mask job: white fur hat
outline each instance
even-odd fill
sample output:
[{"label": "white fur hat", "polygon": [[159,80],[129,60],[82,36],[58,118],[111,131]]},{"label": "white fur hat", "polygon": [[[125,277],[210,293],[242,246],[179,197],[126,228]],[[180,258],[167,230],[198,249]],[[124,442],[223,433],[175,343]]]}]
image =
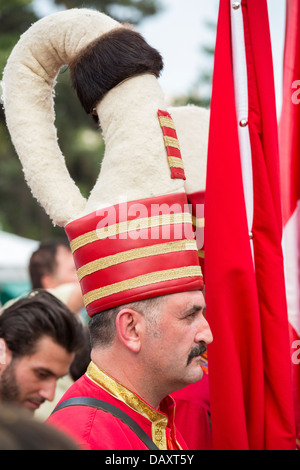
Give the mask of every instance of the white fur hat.
[{"label": "white fur hat", "polygon": [[[186,181],[180,147],[174,123],[166,107],[163,94],[157,79],[162,67],[162,60],[159,53],[148,45],[138,33],[101,13],[86,9],[73,9],[51,15],[35,23],[20,39],[8,60],[3,76],[5,113],[12,140],[22,163],[26,179],[33,194],[44,208],[54,223],[65,227],[75,260],[87,310],[90,316],[103,310],[132,301],[169,293],[203,288],[203,280],[198,260],[197,249],[185,192]],[[88,199],[84,199],[70,176],[58,145],[54,119],[53,92],[58,71],[65,64],[69,65],[74,87],[85,110],[100,121],[106,148],[100,175]]]}]

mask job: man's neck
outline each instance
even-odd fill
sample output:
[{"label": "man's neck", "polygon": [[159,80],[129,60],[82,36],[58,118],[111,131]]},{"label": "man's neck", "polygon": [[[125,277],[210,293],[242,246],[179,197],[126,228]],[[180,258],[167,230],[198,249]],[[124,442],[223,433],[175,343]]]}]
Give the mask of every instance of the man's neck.
[{"label": "man's neck", "polygon": [[102,350],[99,352],[92,351],[91,358],[94,363],[98,368],[135,394],[144,400],[147,404],[156,409],[158,409],[161,401],[167,394],[163,394],[160,388],[160,384],[154,384],[153,380],[147,379],[147,374],[144,370],[141,372],[134,361],[130,361],[130,358],[120,360],[120,356],[116,357],[111,353],[107,354]]}]

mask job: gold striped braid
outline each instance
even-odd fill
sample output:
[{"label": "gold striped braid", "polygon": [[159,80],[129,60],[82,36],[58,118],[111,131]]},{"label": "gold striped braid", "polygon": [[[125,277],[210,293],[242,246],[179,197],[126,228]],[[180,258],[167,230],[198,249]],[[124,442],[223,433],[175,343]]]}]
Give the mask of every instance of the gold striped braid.
[{"label": "gold striped braid", "polygon": [[177,224],[192,223],[192,218],[190,213],[186,212],[187,213],[165,214],[144,218],[136,219],[115,224],[86,233],[74,239],[70,242],[70,246],[73,253],[78,249],[90,243],[103,239],[109,238],[114,236],[132,231],[154,228],[160,226],[173,225]]},{"label": "gold striped braid", "polygon": [[179,240],[181,241],[170,242],[133,249],[108,256],[102,258],[86,264],[78,269],[77,273],[79,280],[86,276],[104,269],[129,261],[169,253],[173,253],[181,251],[197,251],[196,240]]},{"label": "gold striped braid", "polygon": [[205,221],[204,217],[202,218],[197,218],[194,216],[192,216],[192,223],[194,227],[203,228],[204,228],[204,221]]},{"label": "gold striped braid", "polygon": [[163,127],[172,128],[170,129],[176,130],[175,125],[172,118],[171,118],[167,116],[158,116],[160,124]]},{"label": "gold striped braid", "polygon": [[166,146],[169,147],[173,147],[179,150],[180,150],[179,140],[173,137],[168,136],[164,136],[164,141]]},{"label": "gold striped braid", "polygon": [[172,167],[177,168],[184,169],[184,164],[181,158],[173,156],[169,156],[168,159],[169,165]]},{"label": "gold striped braid", "polygon": [[91,303],[95,301],[111,295],[132,289],[149,285],[160,282],[181,279],[187,277],[201,277],[202,274],[200,266],[187,266],[185,267],[177,268],[168,270],[164,270],[142,275],[106,286],[89,292],[83,296],[84,301],[86,308]]}]

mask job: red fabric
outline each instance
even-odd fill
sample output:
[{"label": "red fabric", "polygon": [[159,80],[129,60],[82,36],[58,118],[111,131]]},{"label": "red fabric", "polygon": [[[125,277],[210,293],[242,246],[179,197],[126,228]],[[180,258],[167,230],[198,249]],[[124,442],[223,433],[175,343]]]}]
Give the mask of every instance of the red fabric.
[{"label": "red fabric", "polygon": [[[283,81],[283,93],[281,117],[279,127],[280,169],[284,233],[288,232],[287,227],[292,216],[296,217],[296,222],[290,226],[288,230],[296,231],[293,235],[296,243],[294,258],[297,262],[292,267],[287,259],[286,268],[296,281],[292,286],[287,284],[288,306],[290,325],[290,338],[292,362],[293,394],[294,394],[295,416],[298,448],[300,448],[300,360],[296,350],[300,345],[300,305],[294,305],[294,299],[300,296],[300,262],[299,258],[300,248],[300,232],[299,211],[297,215],[297,204],[299,207],[300,195],[300,102],[299,98],[300,74],[300,0],[286,0],[286,27]],[[293,305],[290,305],[289,297]],[[290,250],[291,246],[286,248]]]},{"label": "red fabric", "polygon": [[232,63],[230,13],[230,0],[220,0],[212,95],[205,202],[205,283],[208,320],[214,337],[213,343],[208,346],[208,353],[213,439],[214,449],[294,449],[295,445],[288,336],[288,329],[281,247],[281,218],[280,207],[277,132],[271,52],[266,1],[242,1],[248,74],[249,104],[248,119],[252,154],[254,205],[253,239],[255,271],[250,247],[243,190],[235,105]]},{"label": "red fabric", "polygon": [[[72,407],[66,408],[56,412],[48,418],[47,423],[57,428],[71,437],[79,446],[85,450],[147,450],[146,446],[128,426],[110,414],[97,409],[83,406],[77,406],[76,408]],[[138,423],[147,434],[151,437],[151,427],[152,423],[149,420],[130,408],[124,403],[115,398],[91,380],[84,374],[79,380],[72,385],[62,398],[61,401],[72,397],[87,396],[99,399],[104,400],[116,406],[125,412]],[[168,396],[161,405],[162,407],[161,412],[167,415],[169,419],[169,425],[166,430],[167,434],[167,440],[170,450],[178,450],[176,440],[184,450],[188,449],[182,437],[177,433],[173,424],[174,402]]]},{"label": "red fabric", "polygon": [[286,0],[286,31],[284,61],[283,78],[283,89],[282,106],[279,130],[280,160],[283,222],[285,226],[293,213],[300,198],[300,136],[299,132],[300,112],[299,100],[300,72],[300,61],[299,57],[300,51],[300,4],[299,0]]},{"label": "red fabric", "polygon": [[292,377],[293,393],[295,413],[296,439],[297,450],[300,450],[300,342],[299,335],[292,326],[291,324],[289,325],[290,335],[291,350],[292,364]]},{"label": "red fabric", "polygon": [[[170,164],[171,176],[172,179],[181,179],[186,180],[184,169],[175,167]],[[180,149],[171,145],[166,144],[166,148],[168,157],[174,157],[179,158],[182,162],[182,158]],[[178,141],[177,133],[175,129],[165,126],[161,124],[162,131],[164,136],[173,138]],[[158,117],[166,117],[172,120],[171,115],[166,111],[158,110]]]},{"label": "red fabric", "polygon": [[[133,230],[126,233],[117,234],[103,238],[99,238],[76,249],[73,254],[77,270],[91,261],[99,260],[106,256],[117,254],[134,249],[156,245],[181,240],[191,240],[195,239],[192,223],[182,223],[170,224],[139,230],[139,220],[151,217],[158,217],[163,214],[167,215],[189,213],[189,207],[185,193],[178,193],[169,195],[134,201],[113,206],[100,210],[67,224],[65,229],[70,242],[83,235],[112,226],[116,224],[129,221]],[[193,249],[155,255],[119,263],[86,275],[80,280],[81,288],[84,295],[95,290],[144,275],[180,268],[199,266],[197,250]],[[152,297],[190,290],[203,289],[203,279],[199,268],[199,274],[186,275],[186,277],[154,282],[114,292],[94,300],[86,306],[87,314],[91,316],[99,312],[119,305]]]},{"label": "red fabric", "polygon": [[[191,209],[192,215],[198,219],[204,219],[205,195],[205,191],[199,191],[197,192],[191,193],[187,195],[189,203],[191,204]],[[205,273],[204,242],[204,226],[202,227],[194,227],[197,244],[197,249],[203,251],[203,256],[199,256],[199,261],[201,268],[203,277],[203,281],[205,285]]]},{"label": "red fabric", "polygon": [[[140,218],[149,217],[152,215],[176,213],[180,213],[184,210],[187,203],[187,199],[184,193],[171,194],[121,203],[97,211],[69,223],[65,226],[70,241],[81,235],[83,235],[91,231],[127,221],[135,221]],[[118,239],[122,239],[122,235],[113,237],[110,240]]]},{"label": "red fabric", "polygon": [[201,380],[171,394],[176,403],[175,423],[177,428],[180,432],[190,450],[212,450],[212,436],[210,422],[210,409],[209,386],[209,382],[207,373],[204,373]]}]

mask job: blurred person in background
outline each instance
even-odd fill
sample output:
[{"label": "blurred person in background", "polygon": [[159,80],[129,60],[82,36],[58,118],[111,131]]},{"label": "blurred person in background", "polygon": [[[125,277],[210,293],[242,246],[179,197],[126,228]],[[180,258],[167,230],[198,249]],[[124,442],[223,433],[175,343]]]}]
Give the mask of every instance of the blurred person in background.
[{"label": "blurred person in background", "polygon": [[65,435],[49,426],[34,419],[32,415],[25,410],[15,406],[5,404],[5,406],[0,406],[0,450],[79,450],[77,446]]},{"label": "blurred person in background", "polygon": [[39,408],[46,400],[53,401],[57,380],[67,374],[77,351],[83,346],[83,328],[72,312],[58,299],[46,291],[40,290],[29,294],[26,298],[19,299],[7,308],[3,310],[0,316],[0,402],[11,403],[25,408],[33,412]]},{"label": "blurred person in background", "polygon": [[[83,298],[72,253],[67,239],[63,237],[59,238],[42,241],[37,250],[32,253],[29,263],[29,272],[32,288],[42,288],[46,290],[63,302],[76,316],[82,323],[86,323],[86,312],[84,308]],[[52,401],[47,401],[36,411],[36,417],[42,421],[46,420],[61,397],[72,384],[74,379],[71,373],[58,380],[55,394]],[[88,346],[77,353],[71,366],[70,371],[77,369],[79,355],[85,354],[84,351],[90,351]],[[76,380],[79,376],[76,375]]]},{"label": "blurred person in background", "polygon": [[47,290],[61,300],[73,312],[79,316],[84,306],[82,294],[77,276],[75,264],[69,244],[67,240],[63,238],[59,238],[41,242],[37,250],[32,253],[29,263],[29,272],[31,283],[33,289],[42,288]]},{"label": "blurred person in background", "polygon": [[57,404],[65,392],[70,388],[72,384],[82,376],[86,371],[91,361],[91,357],[90,356],[91,352],[90,337],[87,325],[83,325],[83,344],[81,348],[75,353],[75,356],[70,366],[69,373],[62,378],[58,379],[55,393],[54,397],[52,401],[45,401],[35,413],[35,417],[41,421],[45,421],[51,414]]}]

